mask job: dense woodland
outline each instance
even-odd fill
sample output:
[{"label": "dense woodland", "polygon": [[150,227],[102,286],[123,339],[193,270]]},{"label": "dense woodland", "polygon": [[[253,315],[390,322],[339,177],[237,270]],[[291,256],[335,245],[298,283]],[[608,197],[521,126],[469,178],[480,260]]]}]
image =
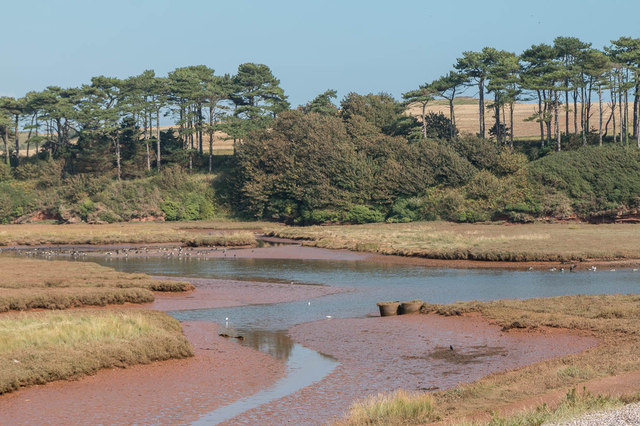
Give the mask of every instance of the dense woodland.
[{"label": "dense woodland", "polygon": [[[336,105],[336,92],[330,89],[293,111],[278,80],[266,65],[249,63],[240,65],[235,75],[216,75],[213,69],[202,65],[179,68],[161,78],[151,70],[125,80],[100,76],[79,88],[50,87],[18,98],[0,97],[0,134],[3,142],[0,169],[0,221],[5,223],[38,220],[108,222],[162,218],[169,220],[196,220],[222,215],[273,220],[299,224],[429,220],[477,221],[498,220],[520,221],[574,219],[606,221],[637,214],[640,206],[640,39],[622,37],[600,51],[574,37],[557,37],[552,45],[538,44],[518,54],[487,47],[478,52],[464,52],[446,75],[404,94],[401,102],[386,94],[348,94]],[[464,92],[478,97],[478,133],[458,134],[455,115],[456,98]],[[540,135],[535,141],[519,138],[512,114],[515,102],[532,102],[536,110],[529,120],[539,123]],[[214,155],[215,134],[222,134],[234,144],[232,155]],[[425,108],[436,98],[449,101],[449,115],[428,113]],[[421,111],[415,117],[406,113],[409,106]],[[169,120],[172,127],[160,129]]]}]

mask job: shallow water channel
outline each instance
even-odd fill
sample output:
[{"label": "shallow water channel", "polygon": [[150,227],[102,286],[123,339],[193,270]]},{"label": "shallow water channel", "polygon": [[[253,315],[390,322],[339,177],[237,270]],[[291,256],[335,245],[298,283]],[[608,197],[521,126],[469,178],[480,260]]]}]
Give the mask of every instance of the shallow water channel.
[{"label": "shallow water channel", "polygon": [[272,355],[287,362],[288,374],[271,388],[210,413],[201,419],[202,425],[228,420],[245,411],[289,394],[320,380],[336,367],[336,361],[294,343],[287,335],[287,330],[297,324],[313,321],[378,315],[376,305],[377,301],[421,299],[433,303],[448,303],[467,300],[488,300],[510,298],[548,297],[573,294],[640,293],[640,273],[629,270],[607,271],[551,272],[547,270],[532,271],[437,269],[419,266],[390,264],[361,261],[204,258],[178,259],[154,258],[93,258],[89,260],[127,272],[140,272],[158,276],[167,276],[279,282],[283,285],[326,285],[344,288],[350,291],[308,300],[284,303],[170,312],[173,316],[182,321],[202,320],[215,322],[221,325],[221,331],[245,337],[241,343]]}]

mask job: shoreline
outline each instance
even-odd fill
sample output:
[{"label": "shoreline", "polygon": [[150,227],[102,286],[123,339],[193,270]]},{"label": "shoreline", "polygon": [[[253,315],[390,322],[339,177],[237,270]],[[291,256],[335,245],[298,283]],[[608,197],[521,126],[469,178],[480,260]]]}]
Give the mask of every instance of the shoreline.
[{"label": "shoreline", "polygon": [[572,264],[577,271],[591,270],[593,266],[602,270],[611,269],[640,269],[640,258],[608,259],[591,259],[580,261],[500,261],[428,258],[416,256],[388,255],[369,252],[361,252],[344,249],[328,249],[304,245],[295,240],[266,237],[265,241],[276,245],[265,247],[249,247],[245,246],[225,247],[186,247],[179,243],[154,243],[150,244],[140,243],[105,245],[45,245],[23,246],[0,246],[0,254],[5,253],[32,256],[89,259],[95,257],[111,259],[160,257],[161,258],[180,258],[203,259],[217,258],[236,259],[262,259],[359,261],[388,264],[421,266],[432,268],[464,269],[513,270],[549,270],[554,268],[560,272],[563,268],[568,273]]},{"label": "shoreline", "polygon": [[182,324],[185,335],[194,347],[195,356],[187,359],[163,361],[145,365],[138,365],[122,369],[101,370],[94,375],[68,381],[59,381],[29,387],[1,396],[0,424],[111,424],[190,423],[212,410],[254,393],[274,383],[285,374],[285,364],[264,353],[240,345],[218,336],[218,325],[206,322],[187,322]]}]

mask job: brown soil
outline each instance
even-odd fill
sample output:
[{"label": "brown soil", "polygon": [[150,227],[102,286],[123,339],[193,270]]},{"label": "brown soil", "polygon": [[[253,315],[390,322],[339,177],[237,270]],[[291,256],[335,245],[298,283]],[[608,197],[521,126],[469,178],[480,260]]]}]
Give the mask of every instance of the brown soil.
[{"label": "brown soil", "polygon": [[303,345],[336,358],[341,363],[330,375],[315,385],[306,388],[289,396],[249,411],[231,420],[226,424],[277,423],[320,424],[341,417],[352,401],[369,395],[398,389],[415,390],[434,390],[451,388],[460,383],[467,383],[492,373],[513,369],[542,360],[582,351],[597,344],[597,339],[558,330],[541,329],[536,332],[518,330],[503,332],[499,326],[492,325],[477,315],[458,317],[445,317],[434,315],[407,315],[395,317],[354,319],[334,319],[298,325],[290,330],[291,337]]},{"label": "brown soil", "polygon": [[194,346],[195,358],[167,361],[124,369],[103,370],[95,375],[75,381],[63,381],[28,388],[0,397],[0,424],[24,425],[37,424],[185,424],[195,420],[201,415],[269,386],[284,374],[284,364],[265,354],[217,336],[217,326],[210,323],[191,322],[183,324],[185,334]]}]

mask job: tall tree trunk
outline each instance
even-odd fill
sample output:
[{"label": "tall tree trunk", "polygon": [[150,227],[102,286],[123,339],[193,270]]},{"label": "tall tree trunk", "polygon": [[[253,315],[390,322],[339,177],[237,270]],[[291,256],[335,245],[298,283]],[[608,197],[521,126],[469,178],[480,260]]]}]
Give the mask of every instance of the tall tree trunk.
[{"label": "tall tree trunk", "polygon": [[157,153],[156,151],[157,171],[160,172],[161,170],[161,150],[160,127],[160,108],[159,108],[157,109],[156,110],[156,147]]},{"label": "tall tree trunk", "polygon": [[603,142],[603,134],[602,130],[603,126],[603,114],[602,95],[602,91],[601,84],[598,84],[598,88],[599,110],[599,146],[602,146]]},{"label": "tall tree trunk", "polygon": [[199,121],[198,128],[199,147],[199,151],[200,155],[203,155],[203,121],[202,106],[199,105],[198,110],[198,123]]},{"label": "tall tree trunk", "polygon": [[121,162],[120,143],[119,134],[116,134],[116,140],[115,138],[116,147],[116,151],[117,171],[117,179],[121,181]]},{"label": "tall tree trunk", "polygon": [[[640,148],[640,128],[638,128],[636,132],[636,137],[637,147]],[[636,111],[634,111],[634,115],[635,113],[640,119],[640,102],[636,102]]]},{"label": "tall tree trunk", "polygon": [[628,91],[625,87],[624,96],[624,108],[625,138],[625,145],[629,145],[629,133],[628,112]]},{"label": "tall tree trunk", "polygon": [[454,129],[456,128],[455,122],[454,105],[455,93],[455,89],[453,93],[449,99],[450,123],[450,138],[453,138],[455,135]]},{"label": "tall tree trunk", "polygon": [[19,150],[20,152],[19,143],[19,114],[15,114],[15,121],[14,125],[15,137],[16,165],[20,164],[19,163]]},{"label": "tall tree trunk", "polygon": [[214,107],[210,104],[209,111],[209,148],[209,174],[213,173],[212,172],[213,154],[213,145],[214,131],[215,133],[214,126]]},{"label": "tall tree trunk", "polygon": [[[568,138],[569,132],[569,89],[565,90],[565,132]],[[568,88],[569,84],[568,80],[569,79],[565,80],[565,87]]]},{"label": "tall tree trunk", "polygon": [[35,142],[36,148],[35,147],[36,154],[34,155],[37,155],[39,151],[39,147],[38,130],[38,126],[39,128],[38,122],[38,118],[36,114],[35,124],[35,128],[36,144]]},{"label": "tall tree trunk", "polygon": [[617,133],[615,116],[616,104],[616,95],[614,89],[614,78],[610,76],[610,84],[611,110],[611,115],[613,130],[613,142],[616,143],[617,139]]},{"label": "tall tree trunk", "polygon": [[151,113],[145,112],[144,117],[144,133],[143,137],[145,141],[146,151],[146,155],[147,171],[149,172],[151,169],[150,145],[150,138],[152,134],[152,124]]},{"label": "tall tree trunk", "polygon": [[422,138],[425,139],[427,138],[426,116],[426,107],[427,103],[423,102],[422,103],[422,110],[421,114],[422,122]]},{"label": "tall tree trunk", "polygon": [[559,128],[558,109],[558,99],[557,92],[555,92],[554,95],[553,112],[554,110],[554,121],[556,136],[556,149],[559,153],[561,150],[561,134],[562,134]]},{"label": "tall tree trunk", "polygon": [[500,116],[500,108],[498,103],[496,101],[494,108],[495,127],[496,131],[496,136],[497,142],[498,144],[502,143],[501,121]]},{"label": "tall tree trunk", "polygon": [[622,82],[622,78],[620,74],[620,72],[618,72],[618,83],[619,87],[618,94],[619,118],[620,124],[620,142],[623,143],[623,133],[625,129],[624,117],[622,109],[623,105]]},{"label": "tall tree trunk", "polygon": [[2,137],[4,145],[5,162],[7,166],[10,166],[9,145],[9,140],[8,142],[9,136],[8,132],[9,134],[8,126],[4,125],[3,128]]},{"label": "tall tree trunk", "polygon": [[577,89],[574,89],[573,94],[573,102],[574,106],[573,110],[574,120],[574,134],[578,134],[577,125],[577,103],[578,93]]},{"label": "tall tree trunk", "polygon": [[[581,128],[582,146],[586,146],[587,143],[586,132],[586,85],[581,88]],[[584,78],[581,80],[584,81]]]},{"label": "tall tree trunk", "polygon": [[485,116],[484,111],[485,113],[484,96],[484,78],[480,78],[478,83],[479,91],[479,114],[480,134],[481,138],[485,140]]},{"label": "tall tree trunk", "polygon": [[539,89],[537,89],[538,103],[538,109],[539,121],[541,141],[541,147],[544,147],[544,125],[543,121],[542,102],[542,97]]},{"label": "tall tree trunk", "polygon": [[514,103],[512,102],[508,105],[510,105],[510,148],[512,153],[514,149],[514,122],[513,118],[514,112]]},{"label": "tall tree trunk", "polygon": [[633,137],[636,138],[638,137],[639,118],[638,109],[640,90],[640,83],[639,74],[637,70],[634,73],[636,83],[635,88],[634,94],[633,125]]},{"label": "tall tree trunk", "polygon": [[551,128],[552,126],[552,104],[551,106],[552,99],[551,97],[552,95],[550,90],[548,94],[543,90],[545,113],[545,123],[547,130],[546,129],[547,135],[547,145],[551,146],[552,134]]}]

